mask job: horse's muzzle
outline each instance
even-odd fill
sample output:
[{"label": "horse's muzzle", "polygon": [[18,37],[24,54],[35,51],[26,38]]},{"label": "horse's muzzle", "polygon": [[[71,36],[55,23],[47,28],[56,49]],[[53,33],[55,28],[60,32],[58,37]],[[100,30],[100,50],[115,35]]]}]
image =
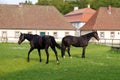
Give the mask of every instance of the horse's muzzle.
[{"label": "horse's muzzle", "polygon": [[21,43],[19,40],[18,42],[19,46]]},{"label": "horse's muzzle", "polygon": [[100,40],[98,36],[97,40],[99,41]]}]

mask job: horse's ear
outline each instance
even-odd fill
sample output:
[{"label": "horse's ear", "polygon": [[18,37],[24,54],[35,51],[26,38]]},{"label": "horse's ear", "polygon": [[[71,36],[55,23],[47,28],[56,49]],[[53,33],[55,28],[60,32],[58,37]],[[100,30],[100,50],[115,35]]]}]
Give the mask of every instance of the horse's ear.
[{"label": "horse's ear", "polygon": [[24,38],[24,33],[21,33],[20,31],[20,35]]},{"label": "horse's ear", "polygon": [[22,35],[21,31],[20,34],[21,35]]},{"label": "horse's ear", "polygon": [[97,32],[97,30],[92,30],[93,32]]}]

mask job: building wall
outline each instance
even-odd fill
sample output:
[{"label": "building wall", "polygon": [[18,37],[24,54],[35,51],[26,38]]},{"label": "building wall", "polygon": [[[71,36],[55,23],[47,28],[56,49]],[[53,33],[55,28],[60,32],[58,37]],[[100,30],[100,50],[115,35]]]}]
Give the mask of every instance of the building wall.
[{"label": "building wall", "polygon": [[[100,39],[101,38],[102,39],[103,38],[104,39],[120,39],[120,31],[98,31]],[[102,38],[102,34],[102,32],[104,34]]]},{"label": "building wall", "polygon": [[[98,31],[100,39],[100,41],[98,42],[108,44],[110,43],[115,44],[120,44],[120,31]],[[102,36],[102,34],[103,34],[103,35]]]},{"label": "building wall", "polygon": [[[99,43],[106,43],[104,44],[111,43],[120,44],[120,31],[119,30],[117,31],[118,30],[114,31],[110,30],[112,31],[103,31],[105,30],[101,31],[103,30],[99,30],[97,31],[98,33],[99,39],[100,37]],[[93,31],[81,31],[81,35],[83,35],[91,32]],[[92,41],[99,42],[97,41],[94,39],[93,39],[90,41],[94,40]]]},{"label": "building wall", "polygon": [[80,28],[84,26],[85,24],[85,22],[72,22],[72,24],[71,22],[72,26],[76,28],[76,36],[80,36],[81,35],[80,32]]},{"label": "building wall", "polygon": [[73,22],[71,23],[73,26],[74,27],[77,29],[79,29],[85,25],[85,22]]},{"label": "building wall", "polygon": [[[120,31],[114,31],[110,30],[112,31],[97,31],[100,38],[101,39],[120,39]],[[81,31],[81,35],[83,35],[91,32],[93,31]],[[103,36],[102,34],[103,32]]]},{"label": "building wall", "polygon": [[1,29],[0,32],[0,42],[17,42],[19,37],[20,33],[25,33],[36,34],[40,35],[42,33],[46,34],[44,35],[49,35],[54,36],[57,41],[61,41],[64,36],[69,35],[73,35],[74,36],[75,35],[75,31],[73,30],[12,30],[8,29],[10,30],[5,29]]}]

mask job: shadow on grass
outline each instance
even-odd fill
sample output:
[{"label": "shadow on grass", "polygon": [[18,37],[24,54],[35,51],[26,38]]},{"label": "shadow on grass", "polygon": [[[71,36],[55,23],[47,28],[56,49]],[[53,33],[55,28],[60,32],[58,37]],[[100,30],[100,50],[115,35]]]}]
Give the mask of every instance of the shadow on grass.
[{"label": "shadow on grass", "polygon": [[120,54],[120,50],[109,49],[111,50],[107,51],[112,54]]}]

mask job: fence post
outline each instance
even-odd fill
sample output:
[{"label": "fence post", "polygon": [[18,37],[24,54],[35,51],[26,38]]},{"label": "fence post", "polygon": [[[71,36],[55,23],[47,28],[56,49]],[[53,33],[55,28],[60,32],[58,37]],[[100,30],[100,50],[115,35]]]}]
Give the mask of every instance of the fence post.
[{"label": "fence post", "polygon": [[113,46],[113,38],[112,40],[112,48]]},{"label": "fence post", "polygon": [[106,38],[105,40],[105,46],[106,44]]}]

